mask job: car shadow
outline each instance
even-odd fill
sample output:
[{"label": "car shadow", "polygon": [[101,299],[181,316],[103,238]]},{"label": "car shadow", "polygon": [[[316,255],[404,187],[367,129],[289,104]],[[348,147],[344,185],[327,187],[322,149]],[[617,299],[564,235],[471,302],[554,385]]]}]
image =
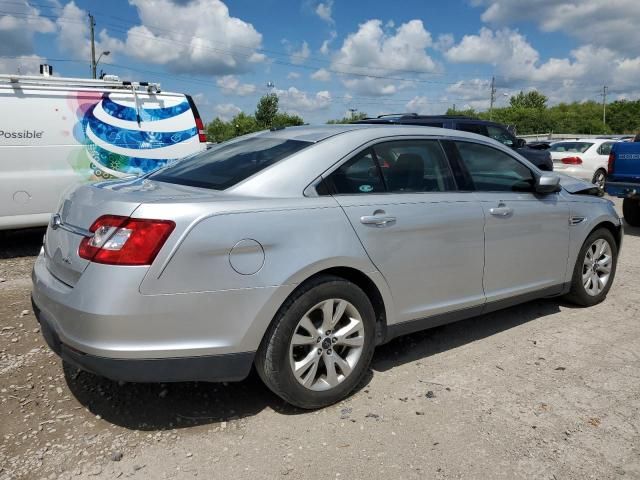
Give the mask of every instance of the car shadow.
[{"label": "car shadow", "polygon": [[43,237],[46,231],[44,226],[39,228],[34,228],[15,230],[0,231],[0,259],[9,259],[18,257],[35,256],[39,254],[43,241]]},{"label": "car shadow", "polygon": [[384,345],[378,347],[371,366],[374,371],[387,371],[400,365],[429,357],[493,335],[560,311],[560,306],[566,305],[560,300],[555,298],[537,300],[488,314],[399,337]]},{"label": "car shadow", "polygon": [[[232,421],[255,415],[265,409],[269,408],[283,415],[303,414],[307,411],[293,407],[272,393],[261,381],[254,370],[245,381],[234,383],[218,383],[190,382],[161,384],[129,383],[120,383],[80,371],[69,365],[65,365],[64,370],[66,381],[70,390],[77,400],[95,415],[100,415],[104,420],[128,429],[148,431],[182,428]],[[398,338],[377,348],[371,368],[357,389],[364,389],[372,378],[375,371],[386,371],[407,363],[434,355],[492,335],[557,312],[561,309],[557,299],[535,301],[504,310]]]},{"label": "car shadow", "polygon": [[640,236],[640,227],[638,227],[630,226],[625,219],[624,224],[624,234],[627,235],[636,237]]}]

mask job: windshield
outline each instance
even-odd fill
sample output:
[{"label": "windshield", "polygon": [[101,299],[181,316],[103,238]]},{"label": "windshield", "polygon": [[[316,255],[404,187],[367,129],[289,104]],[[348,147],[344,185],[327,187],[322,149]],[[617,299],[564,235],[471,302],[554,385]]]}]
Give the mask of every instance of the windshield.
[{"label": "windshield", "polygon": [[164,182],[218,190],[224,190],[240,182],[266,168],[308,146],[311,142],[269,137],[254,137],[220,145],[201,153],[184,159],[150,176],[154,180]]},{"label": "windshield", "polygon": [[560,142],[553,144],[550,148],[550,152],[564,152],[579,153],[583,153],[590,148],[594,144],[587,142]]}]

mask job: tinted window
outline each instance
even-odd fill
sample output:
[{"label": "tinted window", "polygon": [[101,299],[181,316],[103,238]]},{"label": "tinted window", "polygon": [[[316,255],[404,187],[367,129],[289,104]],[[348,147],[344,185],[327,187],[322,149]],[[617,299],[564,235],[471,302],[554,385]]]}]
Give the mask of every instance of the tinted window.
[{"label": "tinted window", "polygon": [[381,168],[388,191],[397,193],[404,192],[441,192],[455,189],[451,173],[445,156],[437,141],[397,141],[381,143],[373,147],[375,153]]},{"label": "tinted window", "polygon": [[583,153],[591,147],[594,143],[586,142],[558,142],[551,145],[550,150],[552,152],[562,152],[579,153]]},{"label": "tinted window", "polygon": [[354,157],[341,166],[329,176],[328,181],[333,187],[333,191],[338,194],[356,194],[385,192],[384,184],[380,175],[380,170],[375,161],[371,150],[367,149]]},{"label": "tinted window", "polygon": [[608,142],[601,144],[599,148],[598,149],[598,153],[601,155],[609,155],[611,151],[613,144],[613,142]]},{"label": "tinted window", "polygon": [[457,123],[457,130],[459,130],[477,134],[485,136],[488,136],[487,130],[485,126],[480,124],[468,123]]},{"label": "tinted window", "polygon": [[254,137],[246,139],[217,145],[207,151],[184,159],[150,176],[154,180],[165,182],[219,190],[226,189],[304,148],[312,143],[302,141],[268,137]]},{"label": "tinted window", "polygon": [[487,125],[488,136],[507,146],[512,147],[514,146],[514,143],[512,135],[504,129],[496,126]]},{"label": "tinted window", "polygon": [[507,154],[491,147],[467,142],[455,142],[462,161],[468,170],[475,189],[479,191],[532,191],[535,184],[534,176],[527,167]]}]

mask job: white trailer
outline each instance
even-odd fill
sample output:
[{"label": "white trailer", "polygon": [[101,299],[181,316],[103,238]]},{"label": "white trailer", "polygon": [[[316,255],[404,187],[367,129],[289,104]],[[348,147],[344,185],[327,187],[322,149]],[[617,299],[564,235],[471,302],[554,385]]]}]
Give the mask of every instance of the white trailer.
[{"label": "white trailer", "polygon": [[158,84],[125,82],[114,76],[99,80],[47,76],[41,76],[0,75],[0,230],[45,225],[56,208],[61,192],[78,183],[145,174],[173,161],[205,149],[206,139],[203,124],[191,96],[179,93],[162,92]]}]

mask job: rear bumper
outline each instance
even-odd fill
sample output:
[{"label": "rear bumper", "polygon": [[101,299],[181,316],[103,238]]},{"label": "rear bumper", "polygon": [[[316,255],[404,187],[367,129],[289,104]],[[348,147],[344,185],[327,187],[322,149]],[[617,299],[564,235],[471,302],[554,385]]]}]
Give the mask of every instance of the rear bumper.
[{"label": "rear bumper", "polygon": [[253,364],[254,352],[248,352],[209,356],[144,359],[123,359],[103,357],[84,353],[63,343],[52,324],[38,307],[32,299],[33,310],[40,324],[42,333],[48,346],[60,357],[65,361],[83,370],[114,380],[132,382],[161,382],[206,381],[216,382],[225,381],[238,381],[247,377]]},{"label": "rear bumper", "polygon": [[640,184],[636,183],[632,183],[618,182],[607,180],[605,187],[605,191],[610,195],[622,198],[631,197],[636,197],[640,195]]}]

